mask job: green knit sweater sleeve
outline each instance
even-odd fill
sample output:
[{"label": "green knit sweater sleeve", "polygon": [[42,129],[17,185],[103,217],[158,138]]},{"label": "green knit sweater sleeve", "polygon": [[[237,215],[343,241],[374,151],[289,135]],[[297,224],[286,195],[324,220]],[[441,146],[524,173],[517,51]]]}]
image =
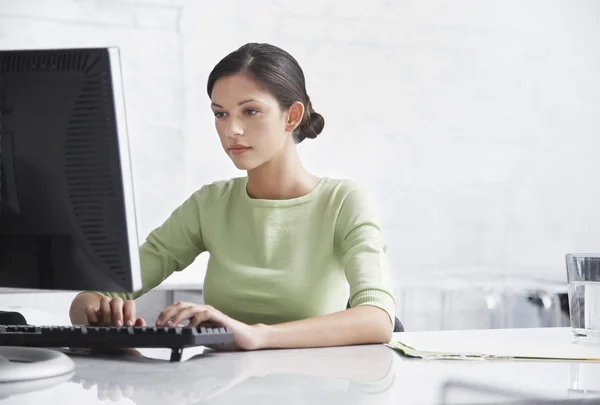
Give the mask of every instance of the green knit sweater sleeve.
[{"label": "green knit sweater sleeve", "polygon": [[205,197],[205,187],[192,195],[178,207],[172,213],[162,225],[152,231],[139,249],[141,266],[143,278],[143,289],[130,293],[98,292],[111,298],[120,297],[124,300],[136,299],[154,288],[174,272],[183,270],[193,262],[198,255],[206,250],[202,235],[201,224],[201,205]]},{"label": "green knit sweater sleeve", "polygon": [[336,227],[336,239],[343,266],[350,288],[350,306],[370,305],[378,307],[387,312],[393,325],[395,317],[395,300],[387,257],[387,247],[384,240],[377,211],[367,192],[355,186],[346,196],[341,206]]}]

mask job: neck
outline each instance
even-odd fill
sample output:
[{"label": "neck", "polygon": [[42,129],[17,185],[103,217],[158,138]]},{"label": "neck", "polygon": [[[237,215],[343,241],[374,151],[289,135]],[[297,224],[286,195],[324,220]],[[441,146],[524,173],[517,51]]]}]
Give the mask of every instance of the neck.
[{"label": "neck", "polygon": [[270,161],[252,170],[248,171],[248,178],[247,193],[251,198],[260,199],[270,199],[275,200],[290,199],[300,197],[312,191],[317,184],[319,179],[308,172],[302,165],[295,145],[291,145],[289,148]]}]

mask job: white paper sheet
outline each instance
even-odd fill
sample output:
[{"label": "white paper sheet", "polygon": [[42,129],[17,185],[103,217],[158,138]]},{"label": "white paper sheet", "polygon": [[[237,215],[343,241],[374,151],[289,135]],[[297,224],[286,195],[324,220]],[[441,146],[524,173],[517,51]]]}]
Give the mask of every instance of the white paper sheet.
[{"label": "white paper sheet", "polygon": [[[505,329],[483,330],[419,332],[408,332],[394,334],[393,341],[401,344],[392,346],[408,355],[425,358],[467,358],[475,359],[480,358],[531,359],[591,361],[600,361],[600,344],[588,344],[574,343],[571,328],[528,328],[526,329]],[[409,348],[401,348],[402,344]]]}]

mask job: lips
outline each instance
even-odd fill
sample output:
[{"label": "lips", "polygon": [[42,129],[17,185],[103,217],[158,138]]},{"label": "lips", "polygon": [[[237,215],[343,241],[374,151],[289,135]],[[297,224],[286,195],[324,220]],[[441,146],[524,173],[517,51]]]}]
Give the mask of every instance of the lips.
[{"label": "lips", "polygon": [[247,146],[241,145],[234,145],[229,147],[228,148],[229,152],[234,155],[240,155],[246,152],[252,148]]}]

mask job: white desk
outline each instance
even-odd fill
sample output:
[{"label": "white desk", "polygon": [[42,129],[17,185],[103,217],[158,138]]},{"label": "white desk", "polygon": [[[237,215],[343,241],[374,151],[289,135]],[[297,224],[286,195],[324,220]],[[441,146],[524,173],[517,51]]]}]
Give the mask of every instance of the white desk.
[{"label": "white desk", "polygon": [[[521,361],[441,361],[408,359],[400,356],[389,347],[382,345],[360,346],[318,349],[276,350],[231,353],[206,351],[202,354],[202,348],[186,349],[183,356],[192,358],[180,363],[167,363],[169,351],[160,349],[143,350],[144,357],[127,355],[111,358],[105,357],[73,356],[77,366],[74,377],[68,376],[51,387],[2,399],[0,405],[15,404],[88,404],[103,403],[152,405],[189,404],[333,404],[372,404],[420,404],[497,403],[525,400],[532,404],[552,403],[586,396],[569,391],[578,375],[585,373],[595,375],[600,385],[600,363],[537,362]],[[595,398],[600,404],[600,392],[597,396],[587,395],[589,401]],[[541,398],[553,402],[538,402]]]}]

